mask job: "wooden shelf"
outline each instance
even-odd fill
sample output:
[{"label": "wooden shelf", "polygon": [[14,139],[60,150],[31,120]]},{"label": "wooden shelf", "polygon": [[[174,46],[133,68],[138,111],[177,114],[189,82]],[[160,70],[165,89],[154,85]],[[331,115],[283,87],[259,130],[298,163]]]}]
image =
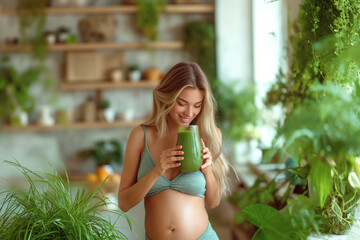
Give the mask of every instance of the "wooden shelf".
[{"label": "wooden shelf", "polygon": [[69,83],[65,82],[60,84],[60,89],[64,91],[73,91],[84,90],[105,89],[125,89],[125,88],[129,89],[134,88],[132,89],[147,88],[155,88],[158,84],[158,82],[154,82],[142,80],[138,82],[131,82],[127,80],[126,81],[118,83],[105,82],[101,82],[79,83]]},{"label": "wooden shelf", "polygon": [[79,129],[94,129],[107,128],[134,127],[142,123],[145,120],[135,120],[133,121],[125,121],[103,122],[79,122],[73,123],[66,127],[61,125],[45,126],[36,125],[20,126],[16,126],[4,125],[3,128],[4,131],[19,132],[24,132],[29,131],[27,132],[36,131],[56,131],[60,130]]},{"label": "wooden shelf", "polygon": [[[78,7],[56,7],[46,8],[46,14],[51,15],[60,15],[83,14],[114,14],[118,13],[127,14],[132,14],[137,12],[137,6],[133,5],[119,5],[115,6],[100,6]],[[175,14],[173,13],[180,14],[213,14],[215,10],[215,6],[212,4],[176,4],[174,5],[168,4],[164,13]],[[18,10],[14,9],[2,9],[0,14],[11,15],[16,15]]]},{"label": "wooden shelf", "polygon": [[[183,43],[180,41],[172,41],[170,42],[152,42],[144,43],[140,42],[136,43],[135,42],[123,43],[88,43],[66,44],[56,44],[48,46],[48,51],[52,52],[73,51],[80,51],[103,50],[140,50],[145,49],[172,50],[178,50],[183,48]],[[19,45],[2,45],[0,48],[0,52],[11,52],[26,51],[30,50],[30,47],[23,46]]]}]

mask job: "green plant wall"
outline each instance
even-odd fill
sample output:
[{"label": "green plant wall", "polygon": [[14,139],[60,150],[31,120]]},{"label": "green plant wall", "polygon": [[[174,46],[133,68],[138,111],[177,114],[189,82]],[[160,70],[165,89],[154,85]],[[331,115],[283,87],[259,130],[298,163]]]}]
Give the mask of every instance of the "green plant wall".
[{"label": "green plant wall", "polygon": [[[307,98],[317,98],[308,90],[312,87],[319,84],[325,84],[330,82],[343,85],[351,84],[358,79],[359,62],[353,62],[348,49],[357,46],[360,42],[359,28],[360,26],[360,0],[305,0],[301,2],[298,18],[294,23],[290,25],[290,42],[291,62],[289,68],[289,74],[279,73],[278,78],[276,82],[268,93],[266,104],[271,105],[281,102],[289,111],[294,107],[300,104]],[[342,55],[341,62],[335,62],[334,59],[338,59]]]}]

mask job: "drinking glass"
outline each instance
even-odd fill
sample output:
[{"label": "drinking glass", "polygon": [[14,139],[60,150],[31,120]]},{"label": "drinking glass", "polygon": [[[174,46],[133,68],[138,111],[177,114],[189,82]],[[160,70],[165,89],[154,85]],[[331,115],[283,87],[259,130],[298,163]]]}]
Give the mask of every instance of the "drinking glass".
[{"label": "drinking glass", "polygon": [[177,145],[183,145],[181,150],[185,153],[182,156],[185,158],[181,161],[181,166],[179,167],[182,172],[194,172],[199,170],[203,162],[202,155],[203,157],[202,150],[202,145],[200,139],[199,131],[197,125],[191,125],[187,126],[180,126],[178,129],[178,134]]}]

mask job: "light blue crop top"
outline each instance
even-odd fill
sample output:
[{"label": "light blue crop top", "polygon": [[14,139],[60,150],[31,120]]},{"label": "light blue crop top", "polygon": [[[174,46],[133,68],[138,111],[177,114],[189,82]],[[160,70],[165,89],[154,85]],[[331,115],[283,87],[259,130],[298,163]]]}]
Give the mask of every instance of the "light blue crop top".
[{"label": "light blue crop top", "polygon": [[[204,198],[206,189],[206,182],[204,174],[199,170],[195,172],[182,172],[178,175],[172,180],[168,180],[164,175],[158,178],[146,196],[147,197],[151,196],[165,190],[170,189],[176,190],[184,193]],[[145,146],[144,150],[142,154],[141,160],[137,176],[137,180],[139,180],[143,177],[155,166],[155,162],[148,148],[147,143],[147,138],[146,129],[143,125],[145,137]]]}]

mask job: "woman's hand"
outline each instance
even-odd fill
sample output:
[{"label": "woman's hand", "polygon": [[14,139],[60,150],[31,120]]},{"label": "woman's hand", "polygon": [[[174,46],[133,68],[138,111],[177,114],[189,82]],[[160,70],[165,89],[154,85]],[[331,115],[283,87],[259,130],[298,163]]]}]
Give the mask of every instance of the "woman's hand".
[{"label": "woman's hand", "polygon": [[202,151],[203,153],[203,164],[201,166],[201,170],[204,174],[206,170],[207,171],[212,169],[208,167],[211,166],[212,162],[212,158],[211,153],[207,147],[206,147],[204,142],[202,138],[200,138],[203,149]]},{"label": "woman's hand", "polygon": [[178,167],[182,164],[177,161],[180,161],[184,159],[184,157],[182,156],[180,156],[184,154],[184,152],[179,150],[183,148],[182,147],[180,144],[179,146],[173,147],[163,151],[160,156],[160,160],[157,163],[155,167],[155,170],[156,168],[158,174],[163,175],[167,169]]}]

